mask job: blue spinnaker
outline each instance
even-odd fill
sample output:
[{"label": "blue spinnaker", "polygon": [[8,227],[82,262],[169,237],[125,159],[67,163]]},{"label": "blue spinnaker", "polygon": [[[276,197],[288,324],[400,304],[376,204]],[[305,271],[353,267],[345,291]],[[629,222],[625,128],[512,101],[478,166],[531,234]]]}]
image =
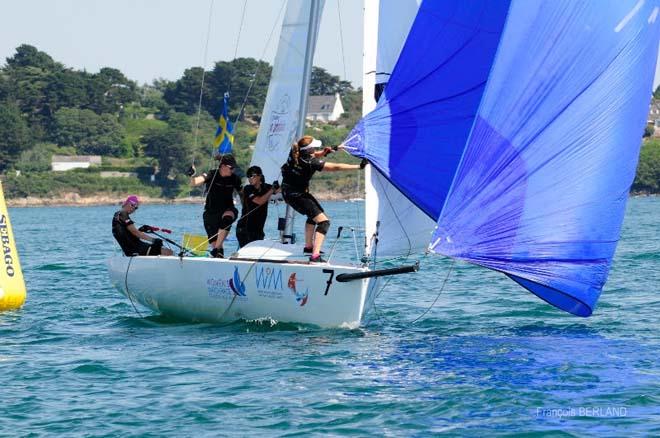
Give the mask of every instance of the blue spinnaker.
[{"label": "blue spinnaker", "polygon": [[[579,316],[590,316],[606,280],[619,236],[629,189],[634,176],[651,94],[659,42],[658,1],[630,0],[599,2],[513,0],[509,3],[481,1],[423,2],[385,93],[375,111],[360,122],[349,145],[356,145],[359,156],[365,156],[412,201],[437,220],[438,227],[430,243],[433,251],[500,271],[547,302]],[[452,26],[494,36],[479,47],[495,45],[492,56],[472,56],[475,66],[443,75],[439,72],[450,68],[444,47],[465,46],[465,36],[459,32],[442,32]],[[467,85],[477,70],[486,83],[471,93]],[[446,98],[462,88],[465,92],[454,109],[446,105]],[[449,14],[445,11],[471,10],[476,21],[470,22],[460,13]],[[425,36],[435,35],[438,50],[432,50]],[[423,92],[409,92],[410,84],[422,84]],[[442,127],[426,130],[429,118]]]},{"label": "blue spinnaker", "polygon": [[375,109],[361,120],[349,135],[348,146],[357,148],[356,155],[368,158],[373,165],[430,217],[437,220],[461,157],[482,96],[500,38],[509,5],[508,1],[482,1],[423,2],[388,84]]}]

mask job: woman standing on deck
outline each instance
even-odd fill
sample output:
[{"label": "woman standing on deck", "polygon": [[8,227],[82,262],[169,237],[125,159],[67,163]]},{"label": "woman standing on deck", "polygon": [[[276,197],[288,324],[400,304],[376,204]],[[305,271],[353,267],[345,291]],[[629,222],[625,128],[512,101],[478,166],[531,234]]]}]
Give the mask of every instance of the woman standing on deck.
[{"label": "woman standing on deck", "polygon": [[363,160],[359,165],[327,162],[319,159],[328,155],[334,150],[343,149],[343,144],[334,148],[326,147],[321,150],[322,142],[310,136],[304,136],[293,144],[287,161],[282,167],[282,193],[285,200],[294,210],[307,217],[305,228],[305,242],[304,253],[310,254],[310,262],[326,262],[321,257],[321,247],[330,226],[330,221],[320,204],[313,195],[309,193],[309,182],[316,171],[337,171],[362,169],[367,165],[367,160]]}]

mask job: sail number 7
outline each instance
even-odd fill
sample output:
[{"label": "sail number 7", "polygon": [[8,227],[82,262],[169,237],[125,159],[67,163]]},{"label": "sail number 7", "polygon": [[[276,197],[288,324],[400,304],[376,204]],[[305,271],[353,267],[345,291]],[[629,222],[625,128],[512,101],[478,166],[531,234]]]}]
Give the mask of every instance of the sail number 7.
[{"label": "sail number 7", "polygon": [[328,279],[326,283],[327,285],[324,295],[328,295],[329,290],[333,280],[335,271],[332,269],[323,269],[322,272],[325,273],[330,274]]}]

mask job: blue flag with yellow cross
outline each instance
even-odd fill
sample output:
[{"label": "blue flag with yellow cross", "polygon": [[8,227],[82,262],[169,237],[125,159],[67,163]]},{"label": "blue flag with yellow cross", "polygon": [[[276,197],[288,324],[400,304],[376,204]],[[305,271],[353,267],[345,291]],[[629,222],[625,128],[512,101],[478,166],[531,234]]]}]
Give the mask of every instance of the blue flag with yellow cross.
[{"label": "blue flag with yellow cross", "polygon": [[217,152],[222,155],[227,154],[232,152],[233,142],[234,142],[233,125],[230,121],[228,114],[228,108],[229,94],[225,92],[223,100],[223,109],[218,121],[218,127],[215,136],[214,146],[217,147]]}]

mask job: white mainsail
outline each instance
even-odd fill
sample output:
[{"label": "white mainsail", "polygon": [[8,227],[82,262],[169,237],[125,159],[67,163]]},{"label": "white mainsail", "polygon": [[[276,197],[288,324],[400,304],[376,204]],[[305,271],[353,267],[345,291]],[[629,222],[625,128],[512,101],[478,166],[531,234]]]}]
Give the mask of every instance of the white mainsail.
[{"label": "white mainsail", "polygon": [[[377,254],[384,256],[397,256],[425,251],[436,223],[418,208],[377,171],[367,166],[365,176],[365,230],[367,241],[367,251],[371,251],[371,237],[378,231],[378,241]],[[399,56],[420,4],[422,0],[365,0],[364,17],[363,100],[363,115],[371,111],[376,105],[374,91],[377,84],[386,84]]]},{"label": "white mainsail", "polygon": [[270,182],[279,178],[281,165],[286,161],[292,142],[303,132],[312,62],[316,44],[320,19],[325,0],[289,0],[283,23],[259,131],[251,164],[261,167],[266,181]]}]

